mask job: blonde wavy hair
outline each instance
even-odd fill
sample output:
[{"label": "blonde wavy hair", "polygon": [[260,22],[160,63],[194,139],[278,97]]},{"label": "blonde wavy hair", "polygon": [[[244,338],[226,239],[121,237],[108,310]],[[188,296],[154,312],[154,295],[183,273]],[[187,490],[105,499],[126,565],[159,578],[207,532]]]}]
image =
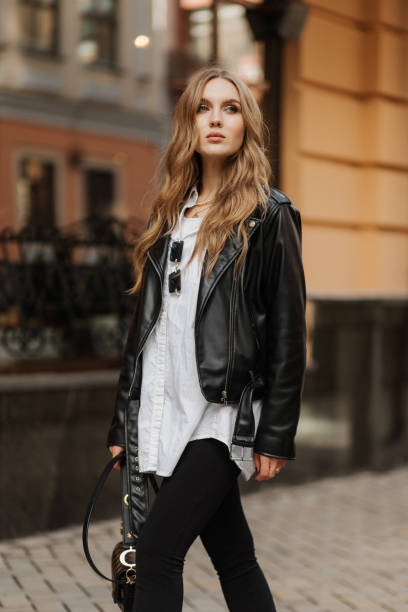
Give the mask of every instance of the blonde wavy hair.
[{"label": "blonde wavy hair", "polygon": [[258,104],[248,86],[231,71],[217,67],[208,67],[195,72],[190,78],[175,107],[171,138],[161,162],[164,177],[162,186],[153,203],[152,212],[147,229],[138,240],[133,253],[133,265],[136,282],[127,293],[136,293],[141,287],[144,267],[148,257],[147,253],[160,237],[171,234],[177,225],[179,214],[192,187],[196,185],[200,194],[201,188],[201,156],[196,150],[199,137],[196,125],[196,117],[205,86],[211,79],[220,78],[230,81],[238,90],[245,131],[241,148],[226,160],[218,191],[216,195],[216,205],[212,205],[202,222],[199,229],[194,249],[187,266],[196,254],[201,257],[207,249],[206,273],[208,278],[228,238],[235,234],[242,242],[242,251],[234,266],[234,276],[238,265],[242,268],[248,248],[248,240],[244,225],[259,203],[266,214],[269,192],[269,184],[272,174],[270,165],[265,153],[268,131]]}]

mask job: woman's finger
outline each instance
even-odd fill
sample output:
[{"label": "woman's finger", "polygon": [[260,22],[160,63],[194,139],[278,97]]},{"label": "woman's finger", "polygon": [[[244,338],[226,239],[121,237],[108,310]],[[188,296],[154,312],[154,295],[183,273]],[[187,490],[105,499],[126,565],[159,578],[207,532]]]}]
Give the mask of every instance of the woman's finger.
[{"label": "woman's finger", "polygon": [[277,474],[278,475],[286,463],[286,459],[280,459],[262,455],[254,452],[254,461],[258,474],[259,475],[254,479],[258,481],[274,478]]},{"label": "woman's finger", "polygon": [[259,474],[260,468],[260,456],[259,454],[254,452],[254,462],[256,470]]},{"label": "woman's finger", "polygon": [[260,471],[258,475],[255,480],[260,481],[267,480],[269,477],[269,466],[270,458],[266,456],[262,455],[260,455]]}]

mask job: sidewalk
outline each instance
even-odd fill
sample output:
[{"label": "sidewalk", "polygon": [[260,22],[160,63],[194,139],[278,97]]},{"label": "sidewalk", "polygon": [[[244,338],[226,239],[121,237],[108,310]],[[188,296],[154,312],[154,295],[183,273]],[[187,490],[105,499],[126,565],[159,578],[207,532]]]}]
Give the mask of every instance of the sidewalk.
[{"label": "sidewalk", "polygon": [[[363,472],[353,475],[293,486],[261,483],[258,493],[242,497],[246,514],[254,536],[258,559],[269,582],[279,612],[349,612],[353,610],[368,612],[406,612],[408,608],[408,467],[381,473]],[[31,537],[0,542],[0,610],[51,612],[113,612],[118,609],[112,602],[108,584],[94,574],[83,558],[80,526]],[[184,578],[185,596],[183,611],[217,612],[226,610],[216,574],[199,540],[189,550],[186,561]],[[90,537],[96,561],[109,573],[110,551],[119,538],[119,520],[94,523]]]}]

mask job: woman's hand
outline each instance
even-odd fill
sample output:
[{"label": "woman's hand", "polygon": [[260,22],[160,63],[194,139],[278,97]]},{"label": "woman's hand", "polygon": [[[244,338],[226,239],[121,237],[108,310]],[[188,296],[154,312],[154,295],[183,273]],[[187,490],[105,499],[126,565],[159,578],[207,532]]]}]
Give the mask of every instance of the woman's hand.
[{"label": "woman's hand", "polygon": [[[113,458],[114,457],[116,456],[124,450],[124,447],[120,446],[114,446],[109,446],[109,450],[111,453]],[[119,461],[114,464],[114,469],[120,469],[120,461]]]},{"label": "woman's hand", "polygon": [[267,480],[275,477],[286,464],[286,459],[280,459],[259,454],[254,452],[254,459],[255,465],[258,475],[254,480],[260,481]]}]

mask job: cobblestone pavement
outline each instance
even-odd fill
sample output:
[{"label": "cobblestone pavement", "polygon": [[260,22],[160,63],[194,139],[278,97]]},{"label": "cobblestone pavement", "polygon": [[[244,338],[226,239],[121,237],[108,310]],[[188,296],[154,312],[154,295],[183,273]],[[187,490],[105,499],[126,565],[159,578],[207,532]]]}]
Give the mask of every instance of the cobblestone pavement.
[{"label": "cobblestone pavement", "polygon": [[[254,536],[258,559],[268,580],[275,599],[278,612],[335,612],[355,610],[367,612],[407,612],[408,605],[408,468],[400,468],[387,472],[365,472],[293,486],[284,485],[277,482],[260,483],[258,493],[243,496],[243,504]],[[0,542],[1,575],[0,590],[0,610],[51,612],[112,612],[118,608],[112,604],[108,584],[94,574],[82,556],[81,527],[70,528],[12,541]],[[185,597],[183,612],[195,610],[214,612],[226,610],[216,574],[198,539],[187,554],[184,577]],[[97,562],[109,572],[109,555],[114,543],[119,540],[118,520],[96,522],[91,530],[91,542]]]}]

